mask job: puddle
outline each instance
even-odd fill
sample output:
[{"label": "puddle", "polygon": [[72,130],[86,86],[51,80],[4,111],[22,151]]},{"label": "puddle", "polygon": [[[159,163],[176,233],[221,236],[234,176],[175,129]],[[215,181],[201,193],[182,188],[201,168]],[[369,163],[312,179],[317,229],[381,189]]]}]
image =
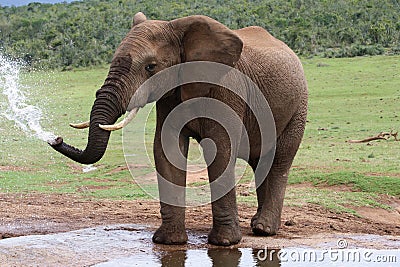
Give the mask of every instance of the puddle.
[{"label": "puddle", "polygon": [[[291,240],[280,239],[284,248],[280,249],[239,247],[220,248],[206,244],[207,240],[206,236],[198,233],[188,233],[189,239],[188,245],[176,246],[155,245],[151,241],[153,232],[143,225],[116,225],[84,229],[63,233],[43,235],[35,235],[10,238],[0,240],[0,266],[55,266],[97,266],[101,267],[118,266],[199,266],[203,267],[212,266],[350,266],[354,267],[379,266],[398,266],[400,262],[400,237],[365,235],[345,235],[345,240],[343,236],[308,237],[297,241],[296,248],[289,248]],[[386,250],[378,250],[371,247],[374,242],[377,248],[386,245]],[[239,246],[251,246],[245,239]],[[271,244],[269,239],[264,239],[265,243]],[[332,242],[336,237],[337,242]]]},{"label": "puddle", "polygon": [[135,255],[143,251],[146,253],[151,250],[152,244],[147,240],[151,240],[151,232],[147,231],[144,227],[136,225],[119,225],[117,226],[112,226],[91,228],[63,233],[44,235],[38,235],[24,236],[0,240],[0,263],[10,266],[23,263],[24,266],[37,266],[39,262],[41,266],[84,266],[91,265],[130,255]]},{"label": "puddle", "polygon": [[281,266],[276,253],[276,255],[270,258],[270,254],[264,259],[264,255],[260,253],[262,257],[258,257],[259,249],[241,248],[212,248],[210,249],[193,249],[177,251],[173,251],[155,252],[151,255],[137,255],[129,257],[117,259],[108,262],[95,265],[97,267],[105,267],[120,266],[124,267],[133,266],[197,266],[201,267],[212,266],[241,266],[245,267],[250,266]]},{"label": "puddle", "polygon": [[234,267],[263,266],[267,267],[280,266],[307,267],[311,266],[320,267],[341,266],[345,267],[384,266],[398,266],[400,259],[400,250],[380,250],[358,249],[334,249],[326,250],[290,248],[278,250],[276,249],[265,250],[246,248],[224,248],[218,249],[213,248],[209,249],[196,249],[172,251],[156,252],[147,255],[145,254],[116,259],[103,263],[95,265],[97,267],[108,267],[119,266],[123,267],[134,266],[195,266],[203,267],[210,266],[230,266]]},{"label": "puddle", "polygon": [[197,266],[201,267],[212,266],[230,266],[234,267],[263,266],[267,267],[280,266],[306,267],[313,266],[317,267],[339,266],[343,267],[386,266],[398,266],[400,259],[400,251],[390,250],[347,249],[334,249],[328,250],[306,249],[291,248],[278,250],[274,249],[268,250],[263,250],[247,248],[227,248],[213,249],[198,249],[178,251],[172,251],[155,253],[148,255],[137,255],[113,260],[103,263],[95,265],[96,267],[129,266]]}]

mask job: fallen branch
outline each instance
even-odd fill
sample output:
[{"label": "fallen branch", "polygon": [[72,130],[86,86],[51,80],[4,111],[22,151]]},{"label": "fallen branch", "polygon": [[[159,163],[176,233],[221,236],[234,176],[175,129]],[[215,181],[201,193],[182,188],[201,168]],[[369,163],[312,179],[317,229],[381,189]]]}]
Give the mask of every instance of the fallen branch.
[{"label": "fallen branch", "polygon": [[387,140],[391,138],[392,137],[394,137],[395,141],[399,141],[398,137],[397,139],[398,133],[398,132],[393,133],[393,131],[389,131],[391,132],[381,132],[375,136],[366,138],[361,140],[350,140],[347,142],[352,143],[365,143],[376,140]]}]

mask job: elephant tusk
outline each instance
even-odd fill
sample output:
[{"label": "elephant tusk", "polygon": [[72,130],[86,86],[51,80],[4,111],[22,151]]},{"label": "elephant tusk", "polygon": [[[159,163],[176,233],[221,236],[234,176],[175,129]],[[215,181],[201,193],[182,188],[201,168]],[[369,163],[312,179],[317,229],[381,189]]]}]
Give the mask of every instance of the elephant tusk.
[{"label": "elephant tusk", "polygon": [[138,111],[138,108],[133,108],[129,113],[122,121],[116,124],[112,125],[99,125],[100,128],[104,130],[111,131],[113,131],[121,129],[131,122],[136,115]]},{"label": "elephant tusk", "polygon": [[75,123],[77,124],[73,123],[70,123],[69,125],[74,128],[79,129],[84,129],[89,127],[90,123],[90,121],[85,121],[87,122]]}]

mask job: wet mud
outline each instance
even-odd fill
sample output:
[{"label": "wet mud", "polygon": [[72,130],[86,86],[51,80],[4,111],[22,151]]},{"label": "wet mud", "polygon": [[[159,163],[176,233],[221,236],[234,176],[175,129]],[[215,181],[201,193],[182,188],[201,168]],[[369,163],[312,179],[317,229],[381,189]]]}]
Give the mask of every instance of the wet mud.
[{"label": "wet mud", "polygon": [[[206,206],[187,209],[186,226],[189,238],[188,244],[181,246],[154,245],[151,240],[152,235],[161,222],[159,211],[159,203],[155,201],[116,201],[84,199],[72,195],[12,194],[0,194],[0,255],[0,266],[202,266],[325,266],[320,263],[316,265],[301,264],[297,262],[280,261],[277,257],[278,251],[285,252],[295,249],[312,249],[316,251],[338,249],[351,249],[386,250],[390,253],[400,252],[400,225],[396,211],[372,210],[363,218],[349,214],[336,214],[315,205],[308,205],[301,207],[284,207],[281,229],[275,237],[258,237],[253,235],[249,226],[250,220],[255,211],[255,207],[239,204],[239,212],[243,238],[239,245],[223,248],[207,244],[207,236],[212,224],[211,208]],[[396,265],[354,265],[336,265],[339,266],[398,266]],[[400,255],[397,255],[397,265],[400,261]],[[373,214],[379,215],[376,219]]]},{"label": "wet mud", "polygon": [[[187,245],[174,246],[156,245],[151,242],[152,230],[145,226],[132,224],[125,225],[102,226],[61,233],[42,235],[33,235],[10,238],[0,240],[0,258],[1,266],[137,266],[284,266],[278,257],[279,251],[300,248],[305,248],[321,250],[343,249],[344,243],[348,249],[355,248],[397,250],[393,255],[398,255],[400,261],[400,237],[391,236],[359,235],[346,234],[342,235],[314,235],[300,239],[288,239],[282,238],[245,236],[244,240],[238,245],[225,248],[208,245],[205,233],[197,232],[189,232],[189,240]],[[262,239],[264,246],[260,245]]]}]

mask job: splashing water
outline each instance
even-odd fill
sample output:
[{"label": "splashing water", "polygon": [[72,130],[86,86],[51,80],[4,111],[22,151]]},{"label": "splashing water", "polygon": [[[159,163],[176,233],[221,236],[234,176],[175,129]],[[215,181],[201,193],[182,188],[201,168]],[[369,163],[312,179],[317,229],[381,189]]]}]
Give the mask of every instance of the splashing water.
[{"label": "splashing water", "polygon": [[33,136],[41,140],[48,142],[53,141],[56,137],[53,133],[43,130],[40,123],[40,120],[42,116],[42,110],[38,107],[28,104],[27,103],[27,99],[19,83],[19,77],[21,65],[20,63],[9,60],[0,53],[0,91],[6,96],[5,100],[9,103],[7,103],[4,111],[0,109],[0,114],[10,120],[14,121],[16,125],[20,128],[29,136]]}]

